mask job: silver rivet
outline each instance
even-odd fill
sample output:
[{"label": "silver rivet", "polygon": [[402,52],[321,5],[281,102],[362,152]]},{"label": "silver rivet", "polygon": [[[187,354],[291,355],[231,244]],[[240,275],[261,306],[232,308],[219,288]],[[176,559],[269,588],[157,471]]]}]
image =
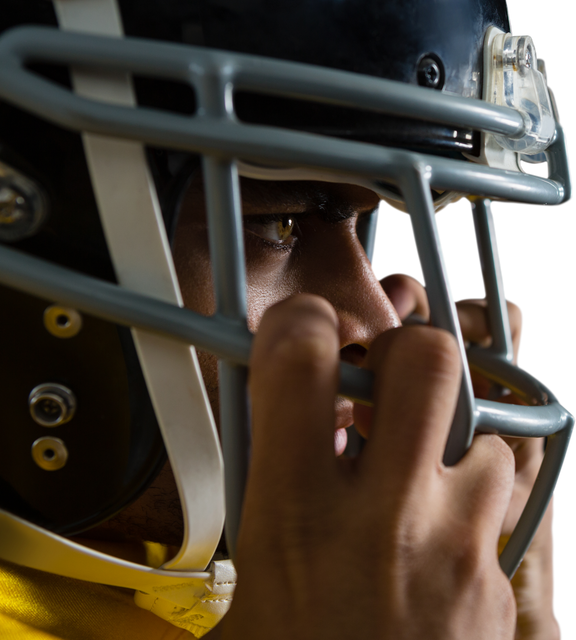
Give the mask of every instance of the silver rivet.
[{"label": "silver rivet", "polygon": [[517,71],[523,76],[530,72],[533,67],[538,68],[538,62],[535,50],[531,38],[524,36],[518,38],[517,42],[515,56],[517,60],[513,61],[517,64]]},{"label": "silver rivet", "polygon": [[45,309],[43,317],[45,328],[54,336],[60,338],[70,338],[76,336],[80,331],[82,327],[82,317],[75,309],[53,305]]},{"label": "silver rivet", "polygon": [[31,415],[35,422],[46,427],[55,427],[63,424],[71,420],[74,415],[76,408],[76,399],[72,391],[65,386],[55,383],[45,383],[34,388],[29,395],[28,402]]},{"label": "silver rivet", "polygon": [[61,439],[52,437],[43,437],[36,440],[33,444],[31,450],[32,457],[36,464],[41,468],[48,471],[54,471],[60,469],[65,466],[68,458],[68,451],[64,443]]},{"label": "silver rivet", "polygon": [[9,242],[15,242],[34,235],[40,228],[47,217],[48,211],[48,200],[44,191],[39,184],[0,161],[0,241]]}]

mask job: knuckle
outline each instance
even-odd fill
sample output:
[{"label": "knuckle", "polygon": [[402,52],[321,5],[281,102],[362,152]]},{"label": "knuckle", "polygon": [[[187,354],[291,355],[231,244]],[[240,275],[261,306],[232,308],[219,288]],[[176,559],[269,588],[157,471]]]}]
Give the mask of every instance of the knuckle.
[{"label": "knuckle", "polygon": [[490,346],[492,340],[491,333],[488,321],[486,305],[485,307],[484,301],[465,300],[457,303],[457,310],[461,328],[464,339],[484,347]]},{"label": "knuckle", "polygon": [[509,321],[512,333],[514,335],[518,334],[521,330],[522,326],[522,312],[520,308],[514,303],[507,301],[507,309]]},{"label": "knuckle", "polygon": [[456,549],[454,552],[454,574],[458,582],[462,584],[468,584],[473,583],[479,586],[486,578],[486,572],[478,542],[473,537],[461,538],[456,543]]},{"label": "knuckle", "polygon": [[384,362],[388,362],[402,370],[408,369],[427,370],[432,374],[455,376],[460,376],[462,367],[462,360],[458,343],[455,337],[447,331],[435,327],[418,325],[410,325],[387,330],[373,341],[369,348],[367,366],[375,370]]},{"label": "knuckle", "polygon": [[433,376],[448,377],[459,377],[461,372],[461,360],[459,350],[455,338],[446,331],[430,327],[408,327],[403,333],[399,333],[399,337],[394,346],[400,361],[411,367],[415,364],[420,368],[427,371]]},{"label": "knuckle", "polygon": [[302,294],[276,304],[266,311],[255,339],[252,364],[261,365],[268,370],[272,367],[282,368],[295,366],[309,368],[323,365],[337,357],[338,347],[338,322],[335,310],[326,300],[318,296]]},{"label": "knuckle", "polygon": [[270,355],[279,365],[297,366],[309,369],[324,366],[326,362],[331,361],[335,358],[337,348],[334,337],[317,327],[306,327],[296,331],[291,331],[285,336],[278,340],[271,350]]},{"label": "knuckle", "polygon": [[511,584],[499,566],[496,555],[492,552],[489,556],[486,552],[475,551],[477,552],[462,554],[454,568],[455,579],[461,593],[470,595],[475,602],[489,602],[493,612],[505,627],[513,627],[516,620],[516,602]]},{"label": "knuckle", "polygon": [[507,301],[507,309],[510,320],[519,324],[521,324],[522,320],[522,312],[519,306],[514,303],[510,301]]},{"label": "knuckle", "polygon": [[449,537],[452,541],[449,550],[453,557],[455,578],[460,584],[471,586],[476,589],[480,590],[489,585],[494,586],[502,578],[506,579],[497,562],[495,550],[487,544],[486,538],[475,526],[462,526],[456,528],[455,535]]}]

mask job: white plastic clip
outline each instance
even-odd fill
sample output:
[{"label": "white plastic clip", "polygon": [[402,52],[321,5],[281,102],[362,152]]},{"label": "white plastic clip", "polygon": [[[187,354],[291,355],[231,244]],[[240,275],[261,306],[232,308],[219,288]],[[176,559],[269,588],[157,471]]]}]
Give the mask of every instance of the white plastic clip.
[{"label": "white plastic clip", "polygon": [[525,123],[525,131],[520,137],[511,137],[495,134],[485,134],[482,162],[494,167],[518,170],[518,154],[525,156],[536,156],[544,151],[553,141],[556,126],[545,76],[538,70],[538,62],[534,45],[532,39],[527,36],[514,36],[505,33],[495,27],[489,27],[486,36],[484,50],[484,99],[490,103],[515,109],[522,115]]}]

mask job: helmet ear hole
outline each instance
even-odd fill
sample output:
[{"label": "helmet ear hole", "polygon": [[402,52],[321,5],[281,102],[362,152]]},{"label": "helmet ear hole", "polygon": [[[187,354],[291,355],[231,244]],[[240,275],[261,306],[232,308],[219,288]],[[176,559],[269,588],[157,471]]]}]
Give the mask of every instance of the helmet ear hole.
[{"label": "helmet ear hole", "polygon": [[426,53],[419,59],[417,70],[417,81],[420,86],[440,90],[444,87],[445,81],[445,70],[444,65],[439,56],[433,53]]}]

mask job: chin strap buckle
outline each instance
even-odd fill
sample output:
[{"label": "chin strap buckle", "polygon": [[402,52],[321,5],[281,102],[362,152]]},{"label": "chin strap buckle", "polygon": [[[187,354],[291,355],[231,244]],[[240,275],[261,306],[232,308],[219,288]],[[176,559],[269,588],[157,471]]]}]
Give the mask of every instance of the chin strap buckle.
[{"label": "chin strap buckle", "polygon": [[[185,582],[180,585],[153,588],[152,593],[136,591],[134,596],[135,602],[141,608],[151,612],[175,626],[185,629],[193,634],[196,638],[200,638],[214,628],[227,612],[231,604],[237,580],[237,576],[232,560],[212,561],[209,570],[210,576],[204,583],[203,588],[196,583]],[[183,602],[182,607],[173,601],[177,599]],[[166,591],[170,591],[170,599],[166,599]],[[174,597],[177,590],[179,597]]]}]

